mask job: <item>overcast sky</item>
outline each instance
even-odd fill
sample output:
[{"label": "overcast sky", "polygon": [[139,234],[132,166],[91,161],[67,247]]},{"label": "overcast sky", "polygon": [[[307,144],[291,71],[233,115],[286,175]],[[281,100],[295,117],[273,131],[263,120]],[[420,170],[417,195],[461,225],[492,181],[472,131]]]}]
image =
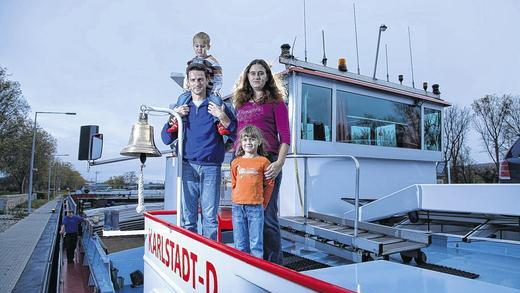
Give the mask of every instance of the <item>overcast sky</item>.
[{"label": "overcast sky", "polygon": [[[94,171],[99,171],[98,182],[111,176],[138,170],[137,161],[94,167],[87,171],[86,162],[76,161],[80,126],[90,124],[100,125],[100,130],[104,135],[104,159],[118,157],[120,149],[127,144],[132,124],[136,122],[140,104],[165,106],[175,101],[182,90],[168,78],[171,71],[183,72],[187,60],[193,56],[191,37],[198,31],[207,31],[212,39],[212,54],[218,58],[224,70],[223,94],[228,94],[240,72],[252,58],[262,58],[273,62],[275,71],[283,68],[277,62],[281,43],[292,43],[296,35],[295,56],[304,58],[303,0],[285,1],[211,1],[55,0],[0,0],[0,66],[7,67],[11,79],[19,82],[32,111],[75,111],[77,116],[39,115],[37,123],[58,139],[58,154],[71,154],[67,159],[89,180],[94,178]],[[371,76],[373,71],[378,28],[383,22],[389,28],[382,36],[382,48],[388,43],[390,80],[396,81],[397,74],[405,74],[405,84],[411,84],[407,26],[411,28],[415,82],[419,87],[423,81],[440,84],[442,98],[459,105],[469,105],[475,99],[487,94],[520,94],[520,37],[515,21],[520,20],[520,2],[515,0],[505,1],[404,1],[364,1],[356,3],[361,74]],[[357,68],[352,1],[307,0],[307,48],[309,61],[319,63],[322,57],[321,30],[325,29],[328,64],[335,65],[338,57],[346,57],[350,72]],[[163,181],[164,159],[150,159],[145,170],[145,180]],[[471,138],[472,157],[481,162],[489,161],[475,137]],[[384,54],[379,54],[378,77],[385,77]],[[153,117],[149,120],[158,132],[166,117]],[[167,149],[156,135],[158,149]]]}]

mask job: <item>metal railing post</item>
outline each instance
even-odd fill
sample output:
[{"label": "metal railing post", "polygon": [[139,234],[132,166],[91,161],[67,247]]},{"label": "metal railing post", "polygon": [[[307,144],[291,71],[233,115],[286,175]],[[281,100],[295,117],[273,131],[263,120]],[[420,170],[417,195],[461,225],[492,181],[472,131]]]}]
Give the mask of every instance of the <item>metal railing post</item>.
[{"label": "metal railing post", "polygon": [[303,193],[304,211],[304,217],[307,218],[308,216],[308,208],[307,189],[307,182],[306,178],[308,163],[306,156],[304,159],[304,168],[303,172],[304,188]]}]

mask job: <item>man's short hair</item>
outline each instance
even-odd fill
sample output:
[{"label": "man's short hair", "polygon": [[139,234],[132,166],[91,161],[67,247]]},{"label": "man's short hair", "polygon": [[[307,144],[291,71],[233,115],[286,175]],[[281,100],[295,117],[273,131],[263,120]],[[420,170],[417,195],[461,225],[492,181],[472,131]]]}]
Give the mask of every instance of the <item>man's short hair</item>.
[{"label": "man's short hair", "polygon": [[198,63],[191,63],[186,69],[186,75],[189,79],[189,72],[192,71],[202,71],[204,72],[207,79],[211,78],[210,77],[210,71],[208,67],[206,65]]}]

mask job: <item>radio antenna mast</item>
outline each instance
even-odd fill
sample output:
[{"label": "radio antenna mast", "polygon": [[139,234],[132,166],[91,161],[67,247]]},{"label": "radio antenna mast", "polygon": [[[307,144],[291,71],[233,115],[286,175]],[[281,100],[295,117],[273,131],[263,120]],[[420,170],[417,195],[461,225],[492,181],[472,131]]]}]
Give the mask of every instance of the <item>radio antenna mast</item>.
[{"label": "radio antenna mast", "polygon": [[413,63],[412,52],[411,41],[410,28],[408,25],[408,29],[409,45],[409,49],[410,57],[411,67],[412,83],[412,87],[415,88],[414,77]]},{"label": "radio antenna mast", "polygon": [[327,60],[325,50],[325,43],[324,30],[322,30],[322,39],[323,53],[323,57],[322,62],[323,66],[326,66],[327,64]]},{"label": "radio antenna mast", "polygon": [[360,72],[359,58],[358,43],[357,26],[356,14],[355,3],[353,3],[354,21],[355,33],[356,49],[357,67],[357,73],[359,76]]},{"label": "radio antenna mast", "polygon": [[295,44],[297,37],[296,35],[295,38],[294,38],[291,50],[291,56],[294,56],[294,50]]},{"label": "radio antenna mast", "polygon": [[307,1],[303,0],[303,9],[304,31],[304,54],[305,62],[307,62],[307,53],[306,30],[306,2]]},{"label": "radio antenna mast", "polygon": [[386,59],[385,57],[386,65],[386,74],[387,82],[389,82],[389,77],[388,62],[388,57],[387,44],[385,44],[385,51]]}]

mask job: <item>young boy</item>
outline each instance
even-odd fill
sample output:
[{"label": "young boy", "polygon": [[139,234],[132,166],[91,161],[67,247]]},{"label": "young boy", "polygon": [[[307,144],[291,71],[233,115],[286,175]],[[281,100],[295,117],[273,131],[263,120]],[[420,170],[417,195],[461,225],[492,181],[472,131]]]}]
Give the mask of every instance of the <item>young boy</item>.
[{"label": "young boy", "polygon": [[[210,76],[208,87],[209,95],[208,93],[209,100],[219,106],[222,106],[223,102],[220,96],[220,90],[222,86],[222,68],[215,57],[208,55],[208,51],[210,48],[210,38],[208,34],[204,32],[198,32],[193,38],[193,48],[196,56],[187,62],[188,67],[192,64],[203,64],[207,69]],[[176,104],[170,106],[173,110],[173,108],[188,104],[190,101],[190,94],[186,77],[184,80],[184,87],[186,91],[179,98]],[[231,132],[215,119],[216,126],[220,135],[229,135]],[[170,133],[178,131],[178,124],[176,120],[172,121],[171,126],[166,132]]]},{"label": "young boy", "polygon": [[263,149],[263,140],[261,132],[256,126],[248,125],[239,133],[239,145],[236,152],[237,157],[232,161],[231,166],[232,199],[233,203],[232,208],[233,235],[235,248],[262,259],[263,257],[263,242],[264,210],[269,202],[274,185],[274,180],[265,178],[264,173],[271,162],[265,157],[265,153]]}]

